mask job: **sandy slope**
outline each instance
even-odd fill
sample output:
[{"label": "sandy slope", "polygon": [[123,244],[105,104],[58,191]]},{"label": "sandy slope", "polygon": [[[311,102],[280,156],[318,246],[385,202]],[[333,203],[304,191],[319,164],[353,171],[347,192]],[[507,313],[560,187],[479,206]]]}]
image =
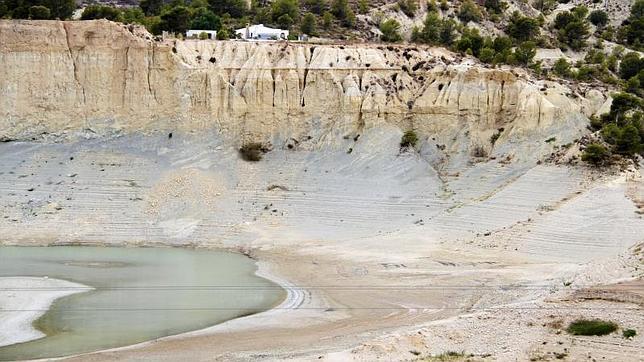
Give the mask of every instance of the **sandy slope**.
[{"label": "sandy slope", "polygon": [[[4,346],[41,338],[45,336],[43,333],[33,328],[32,323],[43,314],[55,300],[64,296],[84,292],[93,288],[79,284],[57,279],[30,277],[0,277],[0,346]],[[60,288],[75,288],[65,290]]]},{"label": "sandy slope", "polygon": [[[312,150],[275,149],[257,164],[240,161],[235,149],[214,135],[198,138],[176,134],[172,139],[134,136],[63,144],[13,143],[1,144],[0,204],[6,217],[0,220],[4,243],[29,244],[99,243],[141,245],[163,244],[237,249],[252,254],[269,274],[294,287],[292,302],[277,309],[199,331],[131,347],[70,358],[74,360],[235,360],[264,359],[407,360],[455,349],[493,360],[523,360],[540,353],[563,353],[563,349],[545,350],[542,343],[570,343],[595,356],[631,361],[641,347],[641,336],[623,342],[618,335],[588,340],[563,336],[557,341],[557,330],[536,325],[551,314],[565,319],[587,316],[613,318],[625,327],[640,324],[643,314],[640,306],[621,312],[606,311],[583,299],[578,305],[593,307],[569,312],[570,296],[589,287],[641,277],[641,261],[637,256],[644,229],[641,213],[644,191],[639,173],[606,175],[583,168],[536,163],[536,159],[507,163],[504,149],[486,161],[462,159],[442,170],[414,153],[399,154],[400,132],[385,128],[364,132],[350,154],[342,147],[322,147]],[[632,302],[610,300],[596,304],[633,308]],[[559,308],[529,311],[505,308],[515,305]],[[436,146],[423,144],[420,152],[426,155]]]}]

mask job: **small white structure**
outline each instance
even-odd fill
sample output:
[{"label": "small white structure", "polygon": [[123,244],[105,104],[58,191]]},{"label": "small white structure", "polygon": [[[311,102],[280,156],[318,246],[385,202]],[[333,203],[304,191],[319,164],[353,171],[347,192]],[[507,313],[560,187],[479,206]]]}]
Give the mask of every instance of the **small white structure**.
[{"label": "small white structure", "polygon": [[289,30],[284,30],[267,27],[262,24],[256,25],[248,25],[244,28],[238,29],[236,31],[237,38],[252,40],[275,40],[288,39],[289,34]]},{"label": "small white structure", "polygon": [[186,38],[199,38],[200,34],[205,33],[208,35],[208,39],[216,39],[217,33],[216,31],[212,30],[188,30],[186,34]]}]

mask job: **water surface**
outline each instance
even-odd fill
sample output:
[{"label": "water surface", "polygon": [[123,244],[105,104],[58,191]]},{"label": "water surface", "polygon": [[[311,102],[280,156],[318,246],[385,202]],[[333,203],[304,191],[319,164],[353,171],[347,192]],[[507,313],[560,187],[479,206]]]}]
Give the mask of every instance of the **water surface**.
[{"label": "water surface", "polygon": [[0,247],[0,276],[44,276],[76,282],[96,288],[92,291],[66,296],[55,301],[50,310],[33,324],[48,335],[44,338],[0,348],[0,360],[29,359],[62,356],[128,345],[161,337],[204,328],[234,318],[268,309],[281,301],[286,293],[272,282],[255,275],[256,265],[252,260],[241,255],[225,252],[171,248],[66,247]]}]

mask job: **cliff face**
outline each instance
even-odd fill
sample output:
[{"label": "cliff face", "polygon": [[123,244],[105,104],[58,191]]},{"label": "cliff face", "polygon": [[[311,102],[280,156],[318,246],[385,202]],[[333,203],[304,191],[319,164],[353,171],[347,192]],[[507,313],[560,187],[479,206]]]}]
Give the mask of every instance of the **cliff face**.
[{"label": "cliff face", "polygon": [[0,138],[23,139],[53,133],[87,131],[101,134],[112,131],[128,132],[217,130],[236,138],[261,138],[277,142],[315,135],[321,139],[359,133],[364,128],[386,123],[438,136],[448,141],[466,132],[470,143],[489,144],[489,137],[501,127],[505,132],[500,139],[574,125],[579,129],[583,110],[591,114],[604,100],[572,100],[566,97],[567,90],[557,85],[535,84],[509,71],[488,69],[455,62],[451,55],[414,47],[356,46],[200,41],[153,42],[131,28],[106,21],[66,22],[50,21],[0,21]]}]

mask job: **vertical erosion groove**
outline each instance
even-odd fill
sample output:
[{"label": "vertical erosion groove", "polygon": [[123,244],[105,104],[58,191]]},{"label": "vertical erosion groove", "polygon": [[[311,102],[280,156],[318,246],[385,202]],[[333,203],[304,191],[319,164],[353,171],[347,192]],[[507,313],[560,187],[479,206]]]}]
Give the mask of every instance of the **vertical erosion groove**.
[{"label": "vertical erosion groove", "polygon": [[68,23],[63,22],[63,29],[65,33],[67,48],[70,59],[72,63],[74,79],[83,96],[83,105],[85,105],[87,100],[86,101],[86,96],[83,84],[79,81],[78,72],[76,61],[76,59],[73,54],[71,45],[70,36],[68,29]]}]

